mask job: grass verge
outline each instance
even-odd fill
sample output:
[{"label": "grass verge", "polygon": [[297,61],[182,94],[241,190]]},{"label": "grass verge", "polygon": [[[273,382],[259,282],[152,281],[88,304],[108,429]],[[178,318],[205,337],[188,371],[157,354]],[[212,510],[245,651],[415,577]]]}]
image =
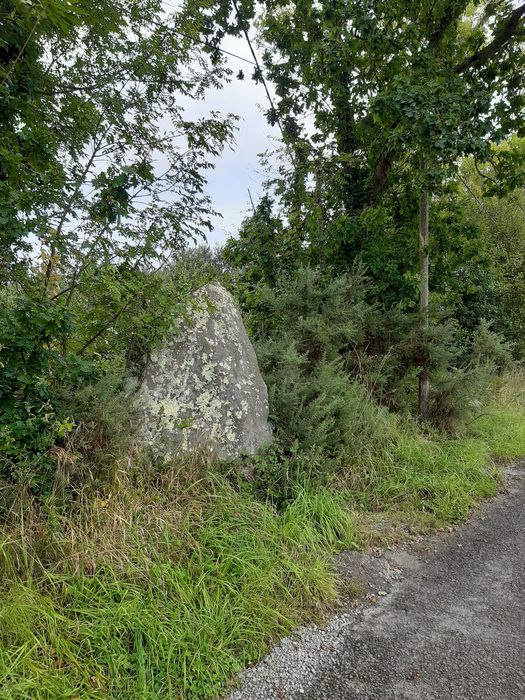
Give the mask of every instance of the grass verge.
[{"label": "grass verge", "polygon": [[259,659],[273,639],[318,616],[337,599],[337,578],[329,566],[332,552],[395,536],[399,528],[424,529],[463,519],[471,507],[497,490],[498,475],[489,457],[516,457],[525,455],[525,403],[513,386],[525,386],[515,376],[500,385],[497,404],[471,424],[468,434],[458,439],[423,433],[396,421],[394,438],[383,452],[347,469],[346,477],[336,488],[305,482],[296,487],[294,497],[281,512],[212,474],[204,460],[175,464],[160,474],[146,468],[140,455],[131,455],[117,472],[116,482],[102,495],[84,490],[67,509],[57,499],[48,501],[45,513],[21,499],[18,512],[3,526],[0,539],[0,697],[10,700],[51,700],[66,699],[146,700],[214,698],[227,687],[228,680],[245,665]]}]

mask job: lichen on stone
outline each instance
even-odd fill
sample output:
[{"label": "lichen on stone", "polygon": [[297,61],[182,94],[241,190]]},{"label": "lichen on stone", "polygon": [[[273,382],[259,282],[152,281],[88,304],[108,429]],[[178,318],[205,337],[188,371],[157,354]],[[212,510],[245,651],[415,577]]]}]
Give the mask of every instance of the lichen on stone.
[{"label": "lichen on stone", "polygon": [[222,458],[233,458],[243,453],[253,454],[257,449],[271,441],[271,431],[268,421],[268,400],[266,387],[259,371],[254,350],[246,333],[239,310],[230,294],[219,284],[208,284],[196,292],[194,302],[187,309],[178,334],[170,337],[164,346],[153,351],[134,396],[134,401],[140,420],[140,430],[143,439],[168,456],[180,451],[187,452],[200,446],[214,451]]}]

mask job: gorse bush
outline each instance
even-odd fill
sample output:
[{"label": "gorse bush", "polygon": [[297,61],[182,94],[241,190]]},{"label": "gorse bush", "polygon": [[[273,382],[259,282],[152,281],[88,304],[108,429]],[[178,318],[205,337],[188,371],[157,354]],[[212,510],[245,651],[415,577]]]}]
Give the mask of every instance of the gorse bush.
[{"label": "gorse bush", "polygon": [[62,407],[69,415],[74,417],[74,424],[62,443],[62,447],[55,451],[57,459],[57,468],[55,472],[55,487],[78,489],[88,482],[92,487],[96,484],[102,489],[114,483],[117,478],[116,472],[119,468],[119,460],[133,448],[133,442],[136,431],[136,420],[133,412],[129,406],[129,397],[123,388],[121,368],[117,367],[113,373],[108,373],[101,378],[77,387],[73,393],[62,397]]},{"label": "gorse bush", "polygon": [[318,448],[327,459],[335,455],[341,447],[352,441],[354,431],[367,430],[368,418],[372,432],[373,414],[380,414],[380,409],[373,409],[364,389],[351,375],[354,351],[363,345],[367,321],[376,311],[365,302],[366,282],[362,272],[325,281],[320,272],[307,268],[298,271],[297,276],[284,278],[275,291],[265,287],[260,296],[260,304],[264,308],[268,326],[262,326],[256,339],[256,349],[262,372],[269,388],[271,411],[271,417],[276,426],[278,435],[286,446],[297,440],[304,449]]},{"label": "gorse bush", "polygon": [[471,361],[476,365],[490,365],[492,369],[501,370],[507,370],[513,365],[513,343],[506,340],[501,334],[494,332],[491,328],[491,324],[483,319],[474,333],[471,346]]},{"label": "gorse bush", "polygon": [[291,274],[282,275],[274,287],[260,286],[257,303],[265,313],[266,322],[259,322],[254,336],[264,338],[270,336],[274,330],[281,332],[285,329],[296,342],[300,352],[313,362],[323,357],[328,360],[335,359],[339,353],[362,341],[367,327],[376,308],[367,301],[368,283],[363,270],[359,268],[352,274],[333,276],[329,273],[322,273],[320,269],[304,267]]},{"label": "gorse bush", "polygon": [[[303,358],[291,349],[289,341],[283,340],[283,344],[272,342],[270,347],[259,348],[262,369],[269,388],[272,421],[276,427],[278,437],[288,446],[297,440],[303,449],[320,449],[326,458],[334,457],[339,450],[353,440],[353,428],[358,435],[360,427],[367,432],[373,431],[372,422],[367,427],[368,419],[381,412],[379,408],[374,409],[363,386],[350,378],[343,368],[342,361],[334,360],[330,362],[323,359],[316,363],[309,372],[305,372]],[[280,358],[274,367],[269,368],[268,355]]]},{"label": "gorse bush", "polygon": [[472,334],[466,335],[454,320],[449,319],[444,323],[434,325],[429,343],[433,385],[431,393],[430,415],[433,425],[441,429],[451,431],[460,430],[480,412],[489,399],[494,377],[510,366],[512,359],[511,345],[499,334],[492,331],[486,322],[482,321]]},{"label": "gorse bush", "polygon": [[353,452],[357,459],[360,447],[372,450],[386,440],[388,421],[380,405],[408,415],[417,411],[417,376],[424,362],[429,368],[431,377],[431,420],[442,429],[453,429],[470,419],[481,406],[494,371],[504,366],[509,357],[507,346],[501,338],[484,325],[469,339],[451,318],[437,317],[425,333],[415,333],[413,316],[398,309],[392,312],[369,300],[369,282],[362,270],[331,277],[311,268],[301,268],[294,275],[282,277],[274,288],[261,287],[250,311],[259,319],[255,339],[256,349],[262,371],[269,388],[272,420],[285,447],[296,441],[305,449],[318,449],[328,460],[343,450]]}]

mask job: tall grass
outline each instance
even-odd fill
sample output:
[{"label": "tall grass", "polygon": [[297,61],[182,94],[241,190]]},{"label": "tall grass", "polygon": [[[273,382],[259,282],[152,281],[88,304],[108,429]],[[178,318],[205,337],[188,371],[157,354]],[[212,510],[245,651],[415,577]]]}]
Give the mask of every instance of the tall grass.
[{"label": "tall grass", "polygon": [[[7,699],[106,698],[213,698],[240,667],[258,658],[270,640],[313,616],[336,597],[335,580],[327,564],[335,530],[331,518],[313,517],[304,495],[302,505],[278,516],[270,506],[238,493],[220,479],[206,478],[206,483],[190,484],[171,478],[174,492],[167,491],[165,479],[160,486],[126,484],[118,494],[88,503],[84,493],[76,512],[58,518],[54,524],[25,523],[5,531],[0,546],[3,585],[0,594],[0,696]],[[35,546],[35,531],[40,527],[40,543]],[[323,514],[318,502],[311,510]],[[330,504],[331,512],[337,516],[338,508]],[[38,557],[37,550],[47,554],[47,559]],[[348,516],[338,513],[342,525]],[[170,501],[174,512],[167,513]]]},{"label": "tall grass", "polygon": [[354,489],[356,499],[363,508],[373,511],[398,510],[413,514],[432,515],[436,524],[459,520],[467,516],[470,508],[483,498],[493,495],[497,490],[498,475],[491,463],[489,446],[485,441],[468,437],[452,439],[437,435],[422,435],[407,427],[406,432],[400,432],[395,445],[374,464],[362,468],[356,484],[351,473],[347,482],[350,489]]},{"label": "tall grass", "polygon": [[511,459],[523,456],[525,452],[525,368],[516,367],[499,378],[495,387],[493,402],[487,406],[476,420],[471,424],[471,432],[476,438],[484,441],[489,445],[491,453],[494,457],[502,459]]},{"label": "tall grass", "polygon": [[490,456],[525,456],[525,377],[518,373],[500,382],[493,405],[471,425],[467,434],[457,439],[421,430],[396,418],[380,416],[382,434],[389,436],[380,447],[355,446],[331,485],[296,479],[291,497],[279,512],[270,503],[257,500],[249,484],[230,484],[201,456],[158,469],[135,450],[114,463],[108,485],[82,488],[65,504],[56,493],[38,507],[21,494],[17,508],[0,528],[0,698],[7,700],[103,699],[108,700],[193,700],[217,697],[240,668],[260,658],[272,640],[323,613],[337,598],[337,578],[329,563],[332,553],[343,548],[359,548],[385,537],[399,525],[424,528],[462,519],[474,504],[497,491],[498,475]]}]

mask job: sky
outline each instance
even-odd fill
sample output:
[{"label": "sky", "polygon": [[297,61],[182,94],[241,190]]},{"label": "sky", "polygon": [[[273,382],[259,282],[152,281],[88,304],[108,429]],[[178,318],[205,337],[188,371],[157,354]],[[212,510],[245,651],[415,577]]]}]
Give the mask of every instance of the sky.
[{"label": "sky", "polygon": [[[234,78],[231,83],[227,84],[220,90],[209,90],[203,104],[190,106],[186,114],[191,118],[193,109],[201,115],[213,110],[225,113],[233,113],[240,117],[233,148],[225,150],[221,156],[215,160],[215,169],[207,172],[208,183],[207,192],[211,196],[213,208],[221,213],[223,217],[214,219],[214,230],[207,237],[211,247],[225,242],[226,238],[237,231],[241,222],[251,212],[251,206],[248,191],[249,189],[255,205],[262,194],[262,184],[265,178],[257,155],[267,150],[273,150],[277,147],[278,129],[269,125],[262,112],[268,108],[268,99],[262,84],[255,84],[250,77],[254,68],[245,62],[232,57],[228,61],[235,75],[242,68],[246,78],[241,81]],[[223,42],[222,48],[252,61],[247,41],[237,38],[229,38]]]},{"label": "sky", "polygon": [[[223,216],[212,217],[213,230],[206,235],[206,242],[213,248],[224,243],[228,237],[236,234],[242,221],[252,211],[249,190],[254,203],[258,202],[263,192],[263,183],[266,178],[259,161],[259,153],[276,150],[280,133],[276,127],[271,127],[267,122],[263,112],[269,108],[268,99],[263,85],[255,83],[250,77],[253,71],[253,58],[246,40],[235,37],[226,37],[222,43],[222,49],[240,57],[228,56],[228,64],[232,71],[232,80],[220,89],[208,90],[203,101],[191,101],[184,105],[184,117],[190,120],[206,117],[213,111],[225,114],[234,114],[240,118],[236,123],[235,142],[212,161],[216,168],[204,171],[207,182],[205,190],[211,200],[211,207]],[[168,164],[162,156],[156,164],[159,171],[165,170]],[[161,119],[160,127],[165,126],[167,132],[172,128],[171,121],[166,117],[166,123]],[[31,238],[37,256],[40,249],[37,239]],[[241,81],[235,77],[241,68],[246,78]],[[176,5],[166,3],[167,8],[176,9]],[[70,226],[74,229],[78,222],[73,219]],[[202,245],[203,240],[196,240],[197,245]]]}]

